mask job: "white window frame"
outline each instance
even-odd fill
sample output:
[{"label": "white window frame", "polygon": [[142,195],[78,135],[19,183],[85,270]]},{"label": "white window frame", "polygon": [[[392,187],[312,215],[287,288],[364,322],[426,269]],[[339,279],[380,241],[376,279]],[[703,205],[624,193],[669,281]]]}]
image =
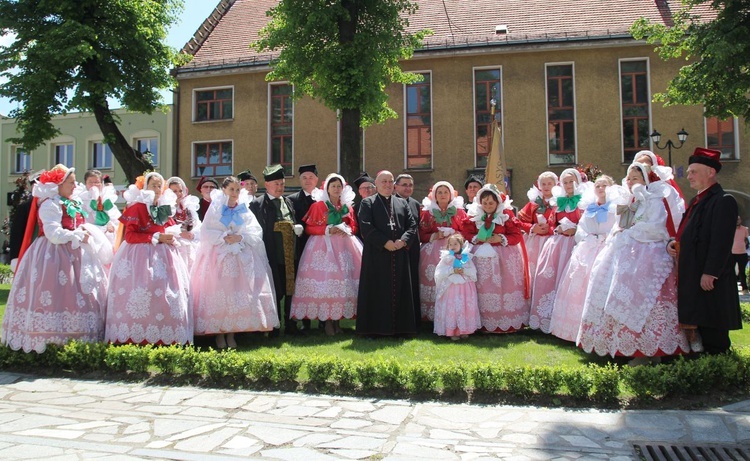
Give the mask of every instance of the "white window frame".
[{"label": "white window frame", "polygon": [[[192,123],[209,123],[233,121],[235,116],[235,97],[236,93],[234,85],[224,85],[220,86],[206,87],[198,88],[194,88],[192,92],[192,106],[191,110],[192,112],[191,119]],[[232,89],[232,111],[231,118],[225,118],[204,120],[198,121],[197,118],[197,92],[209,91],[224,90],[227,89]]]},{"label": "white window frame", "polygon": [[138,150],[138,142],[142,140],[149,139],[156,139],[157,152],[153,162],[152,163],[155,168],[159,168],[159,161],[161,154],[161,137],[158,132],[140,132],[135,134],[131,136],[131,146],[136,150]]},{"label": "white window frame", "polygon": [[[473,102],[472,109],[473,117],[472,132],[471,137],[473,141],[473,161],[474,169],[480,168],[477,163],[476,132],[477,117],[476,116],[476,71],[491,70],[500,70],[500,100],[496,110],[500,110],[501,119],[500,119],[501,127],[504,123],[504,113],[503,106],[505,98],[504,97],[504,74],[502,65],[498,65],[496,66],[478,66],[472,67],[472,92]],[[505,129],[501,130],[501,140],[504,142]]]},{"label": "white window frame", "polygon": [[[51,148],[52,164],[56,164],[61,163],[69,167],[75,167],[75,143],[72,141],[59,141],[51,144]],[[59,161],[58,156],[58,148],[63,146],[70,146],[70,152],[66,152],[65,155],[70,155],[70,164],[67,164],[67,162]]]},{"label": "white window frame", "polygon": [[[89,155],[88,159],[89,161],[90,169],[105,170],[113,170],[115,161],[113,153],[109,145],[102,140],[93,140],[89,142]],[[104,152],[105,158],[108,151],[110,164],[109,166],[102,166],[96,165],[95,161],[94,156],[96,145],[100,145]]]},{"label": "white window frame", "polygon": [[[619,141],[621,153],[621,164],[625,165],[629,165],[629,162],[625,162],[623,141],[624,137],[623,124],[623,120],[624,116],[622,108],[622,86],[621,63],[623,62],[646,61],[647,84],[648,92],[649,127],[648,130],[649,134],[653,132],[653,121],[652,98],[651,80],[650,71],[650,61],[649,57],[633,57],[631,58],[619,58],[617,64],[618,88],[618,94],[617,94],[620,116],[620,136]],[[653,143],[649,135],[649,150],[653,150]]]},{"label": "white window frame", "polygon": [[[27,171],[31,172],[33,164],[32,154],[25,149],[19,145],[10,145],[10,153],[11,169],[10,167],[11,174],[20,175]],[[28,164],[28,168],[23,168],[19,170],[18,165],[18,159],[19,151],[24,153],[24,155],[26,158],[26,162],[23,162]]]},{"label": "white window frame", "polygon": [[[276,81],[274,82],[269,82],[267,86],[267,134],[267,163],[268,165],[272,164],[272,109],[273,111],[272,102],[272,87],[275,86],[287,85],[291,87],[293,97],[296,88],[289,81]],[[294,177],[296,158],[296,137],[295,133],[296,113],[296,102],[290,97],[292,104],[292,151],[291,174],[292,175],[284,177],[289,178]]]},{"label": "white window frame", "polygon": [[[554,167],[574,165],[578,164],[578,151],[579,145],[577,116],[578,116],[576,93],[576,75],[575,62],[570,61],[564,62],[553,62],[545,63],[544,73],[545,93],[544,109],[546,116],[546,124],[545,141],[547,150],[548,166]],[[573,120],[574,126],[575,145],[574,154],[574,161],[571,163],[561,163],[551,164],[551,155],[549,147],[549,123],[548,98],[549,94],[548,81],[548,67],[555,66],[569,66],[572,68],[573,97],[573,104],[574,116]],[[618,65],[618,74],[619,72],[619,63]]]},{"label": "white window frame", "polygon": [[403,167],[404,171],[432,171],[436,168],[434,155],[435,149],[434,126],[434,118],[435,114],[434,107],[434,93],[433,88],[434,82],[432,70],[416,70],[408,72],[416,74],[430,74],[430,97],[431,121],[430,125],[431,141],[430,164],[430,168],[408,168],[408,116],[408,84],[403,84],[403,135]]},{"label": "white window frame", "polygon": [[[734,150],[734,158],[730,159],[722,159],[722,161],[726,161],[733,162],[740,160],[740,148],[739,144],[740,142],[738,117],[734,116],[733,119]],[[704,146],[708,146],[707,117],[704,116],[703,125],[704,123]]]},{"label": "white window frame", "polygon": [[197,170],[196,158],[195,156],[196,154],[195,149],[197,144],[225,143],[231,143],[232,147],[232,157],[231,170],[230,174],[226,175],[218,174],[220,175],[204,175],[202,176],[215,177],[226,176],[230,176],[234,170],[235,153],[234,146],[234,141],[230,137],[225,139],[203,140],[195,141],[191,142],[191,179],[197,179],[201,177],[201,175],[196,176]]}]

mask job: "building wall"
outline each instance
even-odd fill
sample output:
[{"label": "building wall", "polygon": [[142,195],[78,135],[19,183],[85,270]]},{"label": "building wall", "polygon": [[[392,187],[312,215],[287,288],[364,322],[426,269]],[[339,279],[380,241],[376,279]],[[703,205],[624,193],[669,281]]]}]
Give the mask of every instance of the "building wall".
[{"label": "building wall", "polygon": [[[474,168],[474,106],[473,73],[476,67],[500,67],[502,71],[502,92],[501,103],[504,145],[508,166],[512,171],[512,190],[515,204],[521,206],[527,201],[525,192],[541,172],[548,169],[560,173],[566,166],[548,166],[545,78],[545,63],[574,63],[577,163],[594,163],[617,180],[624,176],[628,162],[623,161],[619,63],[621,59],[648,59],[650,95],[662,91],[679,69],[680,61],[665,62],[653,53],[651,46],[611,44],[605,46],[582,45],[546,46],[500,53],[493,51],[418,56],[402,65],[407,71],[431,71],[433,164],[430,170],[412,170],[416,185],[415,197],[421,199],[434,182],[447,179],[461,191],[468,172]],[[180,78],[180,90],[183,104],[179,112],[180,124],[179,175],[191,178],[191,143],[214,139],[235,139],[234,173],[249,168],[258,175],[268,161],[268,82],[264,82],[266,71],[208,75],[197,78]],[[305,163],[316,163],[322,176],[337,169],[337,125],[334,112],[304,97],[296,103],[294,114],[294,168]],[[404,87],[400,84],[388,87],[390,105],[399,114],[399,118],[367,129],[365,135],[365,169],[372,174],[381,169],[389,169],[398,175],[405,167]],[[682,149],[671,151],[678,176],[678,182],[689,198],[692,194],[685,179],[678,174],[687,167],[687,158],[696,146],[705,146],[706,139],[702,107],[665,107],[660,103],[650,103],[650,132],[655,128],[662,133],[662,145],[668,138],[677,142],[676,132],[683,128],[690,134]],[[193,88],[235,85],[235,119],[228,122],[191,123],[192,105],[189,101]],[[747,195],[750,191],[746,178],[750,172],[746,156],[750,156],[750,138],[741,119],[738,125],[740,161],[726,161],[720,179],[725,188]],[[643,149],[650,148],[667,159],[667,151],[646,144]]]},{"label": "building wall", "polygon": [[[89,113],[72,113],[54,117],[52,122],[62,133],[31,152],[31,172],[54,167],[54,144],[72,142],[74,151],[74,165],[76,169],[78,181],[82,181],[83,173],[92,166],[92,143],[102,141],[103,137],[93,115]],[[171,176],[174,168],[173,135],[172,129],[173,119],[170,106],[167,112],[157,111],[150,115],[119,110],[114,111],[120,118],[120,128],[123,134],[132,144],[136,138],[157,137],[160,152],[157,170],[166,176]],[[0,146],[3,160],[0,164],[0,177],[4,178],[0,183],[0,193],[2,197],[0,205],[0,216],[7,217],[8,211],[6,196],[15,189],[15,181],[21,175],[13,173],[15,166],[14,144],[6,140],[18,135],[15,119],[0,119],[2,142]],[[126,182],[125,175],[113,156],[113,168],[101,170],[104,174],[108,174],[117,186],[124,186]]]}]

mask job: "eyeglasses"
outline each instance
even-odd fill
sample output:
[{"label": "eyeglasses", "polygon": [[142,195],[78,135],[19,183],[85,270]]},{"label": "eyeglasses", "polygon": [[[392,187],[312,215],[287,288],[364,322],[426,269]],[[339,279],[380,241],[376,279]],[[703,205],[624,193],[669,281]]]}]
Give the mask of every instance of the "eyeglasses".
[{"label": "eyeglasses", "polygon": [[372,190],[376,188],[375,186],[371,185],[362,185],[364,186],[360,186],[358,190],[362,191],[363,190]]},{"label": "eyeglasses", "polygon": [[217,189],[217,187],[213,185],[207,184],[205,184],[201,186],[201,189]]}]

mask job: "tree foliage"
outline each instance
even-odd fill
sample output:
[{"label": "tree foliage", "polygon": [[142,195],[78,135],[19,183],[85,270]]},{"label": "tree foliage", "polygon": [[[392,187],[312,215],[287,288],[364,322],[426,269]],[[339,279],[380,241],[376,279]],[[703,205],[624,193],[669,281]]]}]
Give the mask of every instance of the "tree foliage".
[{"label": "tree foliage", "polygon": [[93,112],[106,141],[130,180],[152,166],[147,158],[132,148],[118,129],[116,116],[109,110],[107,98],[119,99],[128,110],[151,113],[162,105],[160,90],[174,86],[169,69],[188,60],[164,43],[168,27],[176,21],[183,6],[182,0],[0,0],[0,35],[15,34],[15,42],[5,47],[0,47],[0,74],[9,80],[0,90],[1,95],[23,104],[8,115],[16,118],[21,136],[12,140],[30,151],[60,133],[50,122],[53,115],[77,110]]},{"label": "tree foliage", "polygon": [[[750,0],[683,0],[681,8],[672,15],[673,25],[654,24],[642,17],[631,26],[631,32],[636,39],[646,38],[648,43],[657,45],[656,52],[664,59],[684,59],[687,63],[670,82],[665,92],[653,95],[655,100],[664,102],[668,105],[704,105],[706,116],[724,118],[735,116],[743,116],[750,122],[750,75],[748,67],[750,63]],[[709,20],[701,17],[698,7],[705,13],[707,4],[716,15],[715,19]]]},{"label": "tree foliage", "polygon": [[390,83],[412,83],[421,78],[416,74],[404,72],[398,62],[411,58],[415,49],[421,46],[423,38],[431,32],[425,30],[414,33],[408,33],[409,17],[417,8],[416,2],[409,0],[280,0],[279,4],[266,14],[272,19],[261,31],[259,40],[251,45],[258,51],[280,50],[280,55],[272,64],[273,70],[267,75],[267,80],[286,80],[295,86],[295,97],[306,95],[320,101],[331,110],[339,110],[342,118],[342,155],[347,158],[341,163],[345,174],[356,174],[352,159],[358,159],[359,149],[359,127],[381,122],[398,116],[388,105],[388,96],[384,89]]}]

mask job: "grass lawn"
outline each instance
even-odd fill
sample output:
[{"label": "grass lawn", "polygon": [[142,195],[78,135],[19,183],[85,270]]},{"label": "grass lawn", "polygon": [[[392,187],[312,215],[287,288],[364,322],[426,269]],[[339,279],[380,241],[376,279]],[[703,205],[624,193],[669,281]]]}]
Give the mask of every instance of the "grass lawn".
[{"label": "grass lawn", "polygon": [[[428,331],[428,324],[423,324],[423,332],[414,339],[383,338],[375,340],[358,337],[353,333],[354,321],[342,321],[343,334],[332,337],[326,336],[323,331],[315,328],[305,337],[268,338],[260,334],[248,334],[238,338],[239,350],[279,354],[293,354],[307,357],[318,356],[332,356],[354,360],[365,358],[392,357],[403,363],[426,361],[437,363],[472,363],[485,362],[512,365],[558,365],[569,366],[584,365],[590,362],[605,363],[608,359],[586,354],[570,343],[536,331],[526,330],[513,334],[502,335],[488,334],[476,334],[465,340],[454,342],[446,338],[437,336]],[[750,324],[745,324],[745,329],[731,332],[731,338],[735,347],[750,347]],[[0,319],[4,314],[10,285],[0,283]],[[195,339],[199,346],[213,346],[213,337],[199,337]],[[742,303],[743,310],[750,310],[750,303]]]}]

